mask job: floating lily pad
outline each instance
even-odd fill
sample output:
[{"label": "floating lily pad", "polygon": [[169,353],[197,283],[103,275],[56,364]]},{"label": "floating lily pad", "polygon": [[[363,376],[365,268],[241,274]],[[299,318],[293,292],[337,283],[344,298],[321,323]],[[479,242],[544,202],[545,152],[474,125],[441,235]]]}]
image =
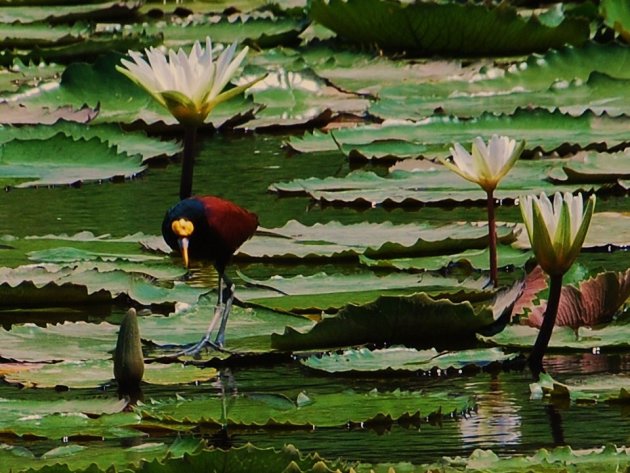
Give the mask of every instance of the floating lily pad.
[{"label": "floating lily pad", "polygon": [[96,467],[103,471],[113,467],[120,469],[126,468],[133,469],[139,468],[143,464],[154,460],[163,462],[167,459],[172,460],[180,459],[185,455],[199,454],[206,443],[193,438],[177,438],[171,445],[160,441],[145,441],[132,446],[108,445],[101,442],[98,446],[81,443],[71,443],[51,449],[41,454],[37,454],[26,447],[22,447],[6,444],[0,444],[0,461],[4,467],[16,473],[24,471],[40,471],[46,467],[53,468],[58,472],[65,471],[80,471]]},{"label": "floating lily pad", "polygon": [[140,157],[120,154],[99,140],[74,140],[61,135],[57,135],[44,142],[40,140],[21,141],[17,140],[3,144],[0,148],[2,156],[0,163],[0,186],[29,187],[45,185],[69,185],[83,182],[107,180],[115,178],[130,178],[144,171]]},{"label": "floating lily pad", "polygon": [[[290,221],[282,227],[267,230],[245,243],[238,252],[241,257],[260,259],[272,258],[297,259],[312,259],[325,258],[346,259],[364,255],[371,257],[393,257],[445,252],[487,246],[487,227],[483,224],[461,222],[437,226],[426,224],[417,224],[395,225],[389,222],[379,223],[363,223],[346,225],[336,222],[307,226],[295,221]],[[511,224],[496,227],[499,241],[508,243],[514,239]]]},{"label": "floating lily pad", "polygon": [[[410,258],[380,259],[374,259],[361,255],[360,260],[361,264],[371,268],[391,269],[395,269],[403,271],[434,271],[455,266],[465,266],[474,269],[489,270],[489,251],[487,248],[479,250],[468,250],[458,253],[434,256],[422,256]],[[521,267],[534,256],[532,252],[519,250],[506,245],[498,245],[497,250],[499,268],[513,267]]]},{"label": "floating lily pad", "polygon": [[539,381],[530,385],[530,389],[533,396],[549,397],[553,399],[564,399],[579,403],[607,402],[624,403],[630,403],[630,377],[621,374],[589,375],[588,378],[581,378],[573,381],[569,380],[565,383],[561,383],[555,380],[548,374],[542,373],[539,377]]},{"label": "floating lily pad", "polygon": [[45,8],[29,8],[22,6],[3,6],[0,12],[0,22],[5,23],[12,23],[16,22],[25,23],[30,23],[51,21],[64,22],[71,22],[83,19],[95,20],[132,15],[141,3],[139,0],[115,0],[113,1],[96,1],[73,5],[49,5]]},{"label": "floating lily pad", "polygon": [[[363,393],[348,390],[340,393],[302,395],[300,403],[280,394],[245,393],[233,395],[224,400],[216,397],[205,397],[159,402],[139,406],[136,410],[145,419],[156,419],[162,421],[189,423],[202,423],[218,425],[262,426],[296,426],[335,427],[344,426],[350,423],[391,422],[404,417],[425,417],[435,414],[460,413],[473,407],[473,400],[467,396],[455,396],[446,392],[408,392],[404,391],[382,392],[375,390]],[[224,402],[229,403],[229,409],[225,413]]]},{"label": "floating lily pad", "polygon": [[[583,350],[590,351],[594,348],[615,348],[622,349],[630,347],[630,324],[618,323],[612,323],[601,328],[580,327],[576,331],[569,327],[555,327],[549,343],[549,348],[555,350]],[[491,345],[524,350],[530,350],[533,346],[539,332],[537,328],[521,325],[508,325],[504,330],[491,337],[478,336],[482,341]]]},{"label": "floating lily pad", "polygon": [[[284,183],[273,184],[270,189],[281,194],[306,194],[319,202],[359,206],[400,205],[442,204],[472,202],[480,204],[487,201],[486,192],[477,184],[464,180],[444,166],[436,165],[429,169],[420,169],[412,171],[394,171],[384,178],[370,171],[353,171],[344,178],[298,179]],[[561,166],[565,160],[553,159],[543,160],[520,160],[502,181],[494,193],[496,199],[513,201],[522,195],[530,194],[575,191],[575,185],[555,185],[547,180],[547,175],[554,167]],[[601,187],[594,184],[585,184],[586,191]]]},{"label": "floating lily pad", "polygon": [[311,276],[299,276],[291,278],[276,277],[263,281],[258,281],[245,277],[244,281],[261,289],[239,290],[238,297],[251,304],[258,305],[281,311],[313,313],[330,312],[336,311],[351,304],[364,304],[375,300],[382,295],[406,295],[418,292],[425,292],[437,298],[446,298],[460,300],[466,298],[490,298],[490,293],[484,291],[488,284],[488,278],[482,278],[460,280],[430,275],[396,275],[379,276],[369,273],[347,275],[319,273]]},{"label": "floating lily pad", "polygon": [[482,367],[495,363],[501,363],[515,358],[517,354],[506,354],[498,349],[475,349],[441,353],[434,349],[426,350],[418,350],[402,347],[393,347],[384,349],[371,350],[363,348],[356,350],[347,350],[340,354],[312,355],[301,362],[310,368],[331,373],[360,372],[375,372],[391,370],[400,371],[423,371],[456,369],[460,370],[470,366]]},{"label": "floating lily pad", "polygon": [[590,183],[614,183],[621,179],[626,179],[630,178],[630,152],[624,152],[615,153],[605,153],[585,152],[579,153],[568,160],[560,167],[550,170],[549,176],[554,182],[561,183],[579,184]]},{"label": "floating lily pad", "polygon": [[[362,0],[315,0],[310,3],[309,13],[312,18],[349,40],[365,44],[378,44],[381,48],[406,51],[418,55],[511,55],[535,51],[541,51],[568,43],[580,44],[586,41],[589,35],[588,23],[585,19],[565,17],[561,6],[549,10],[539,17],[533,14],[528,20],[519,15],[515,9],[503,4],[497,7],[491,7],[469,3],[464,4],[434,1],[414,3],[404,1]],[[485,34],[490,30],[494,31],[492,35]]]},{"label": "floating lily pad", "polygon": [[[346,347],[367,344],[387,345],[398,344],[414,347],[432,347],[439,343],[443,346],[464,346],[470,343],[477,332],[492,325],[502,314],[494,315],[492,307],[488,305],[476,308],[468,302],[454,303],[445,299],[436,300],[423,293],[408,296],[382,296],[375,301],[362,305],[350,305],[334,316],[325,318],[309,331],[301,333],[294,329],[287,327],[282,335],[272,334],[272,346],[284,350],[304,350],[318,348]],[[435,333],[440,333],[440,339],[436,340]]]},{"label": "floating lily pad", "polygon": [[626,42],[630,42],[630,5],[622,0],[602,0],[600,4],[600,11],[606,24],[607,25],[615,30]]},{"label": "floating lily pad", "polygon": [[448,116],[435,116],[416,123],[385,122],[381,125],[366,125],[334,131],[334,135],[317,131],[289,141],[288,145],[295,150],[301,152],[333,151],[341,148],[346,154],[355,153],[366,159],[394,156],[400,158],[424,156],[447,156],[453,142],[468,143],[478,136],[503,135],[525,140],[528,150],[540,148],[547,154],[568,144],[584,147],[597,143],[613,149],[627,142],[627,118],[599,116],[586,112],[577,118],[557,112],[520,110],[511,115],[484,114],[471,120],[462,120]]},{"label": "floating lily pad", "polygon": [[[72,388],[95,388],[113,381],[113,360],[85,360],[73,362],[69,361],[50,364],[25,365],[25,370],[3,376],[6,382],[17,383],[27,387],[50,388],[61,386]],[[213,368],[200,368],[193,365],[146,363],[143,379],[144,383],[159,385],[174,385],[204,382],[216,377],[218,371]]]}]

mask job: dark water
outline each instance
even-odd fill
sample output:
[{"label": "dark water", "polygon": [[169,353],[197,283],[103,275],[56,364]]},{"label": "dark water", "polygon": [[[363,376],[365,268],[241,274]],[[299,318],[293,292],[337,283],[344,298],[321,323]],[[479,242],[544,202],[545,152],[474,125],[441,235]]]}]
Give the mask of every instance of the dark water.
[{"label": "dark water", "polygon": [[[229,441],[236,445],[250,441],[261,447],[291,443],[304,451],[318,451],[324,457],[396,462],[400,461],[429,462],[443,455],[466,455],[476,448],[490,448],[500,454],[529,453],[539,448],[567,444],[575,448],[591,448],[610,442],[620,445],[630,444],[628,413],[619,407],[605,404],[587,405],[553,405],[541,400],[530,399],[528,370],[484,372],[436,377],[412,375],[382,379],[329,377],[306,370],[295,363],[279,365],[233,368],[234,383],[241,392],[269,389],[294,395],[301,390],[312,392],[337,391],[342,388],[370,389],[374,387],[393,389],[447,390],[474,395],[478,403],[478,411],[455,419],[447,418],[438,426],[425,421],[413,426],[392,425],[381,428],[237,431],[228,432]],[[299,177],[343,175],[350,169],[343,157],[336,153],[313,156],[290,156],[281,147],[283,137],[247,135],[228,136],[216,135],[203,141],[196,171],[195,192],[216,194],[233,200],[258,213],[264,227],[280,226],[293,217],[306,224],[338,220],[344,223],[391,220],[395,222],[471,220],[483,220],[484,209],[475,207],[446,210],[431,207],[408,210],[329,208],[316,207],[306,198],[279,198],[266,190],[270,183]],[[177,200],[179,172],[177,165],[150,168],[145,174],[125,183],[86,184],[79,188],[57,188],[14,190],[0,194],[0,234],[22,236],[85,231],[122,236],[140,231],[149,234],[158,234],[164,211]],[[549,371],[560,379],[592,373],[616,373],[628,370],[630,360],[627,354],[554,355],[547,359]],[[612,254],[587,254],[581,258],[586,264],[616,269],[628,268],[628,252]],[[253,265],[254,276],[299,274],[305,268]],[[125,308],[116,307],[103,310],[86,308],[76,318],[94,319],[119,316]],[[623,210],[629,208],[625,197],[598,201],[598,210]],[[520,216],[515,208],[501,207],[498,211],[498,219],[516,221]],[[0,385],[0,397],[10,396],[17,391],[15,386]],[[31,442],[29,446],[44,451],[52,442]],[[148,397],[164,394],[159,388],[152,388],[144,394]],[[189,391],[215,388],[192,386]],[[203,433],[210,439],[216,432],[211,430]],[[34,390],[33,396],[44,395]]]}]

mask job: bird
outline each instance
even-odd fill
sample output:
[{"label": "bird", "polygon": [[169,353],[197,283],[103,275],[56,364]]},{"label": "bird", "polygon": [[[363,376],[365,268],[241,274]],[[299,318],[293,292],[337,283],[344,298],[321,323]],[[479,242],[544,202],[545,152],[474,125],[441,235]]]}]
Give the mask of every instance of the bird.
[{"label": "bird", "polygon": [[[212,262],[218,274],[218,299],[213,318],[204,337],[195,345],[181,353],[197,355],[206,345],[218,350],[223,350],[225,342],[225,330],[234,297],[234,285],[225,272],[233,255],[243,243],[253,236],[259,224],[258,216],[228,200],[213,195],[202,195],[185,198],[167,210],[162,225],[162,236],[171,249],[180,253],[185,267],[189,267],[189,257]],[[210,340],[215,326],[220,319],[220,324],[214,341]]]}]

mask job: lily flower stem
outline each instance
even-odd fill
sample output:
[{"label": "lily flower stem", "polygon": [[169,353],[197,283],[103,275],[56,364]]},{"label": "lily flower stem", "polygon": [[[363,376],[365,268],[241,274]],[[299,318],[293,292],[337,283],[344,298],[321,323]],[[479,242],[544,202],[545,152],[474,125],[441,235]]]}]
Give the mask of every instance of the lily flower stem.
[{"label": "lily flower stem", "polygon": [[496,222],[495,212],[493,190],[487,192],[487,208],[488,220],[489,242],[490,264],[490,276],[492,283],[495,288],[498,286],[498,275],[497,252],[497,245]]},{"label": "lily flower stem", "polygon": [[537,380],[541,372],[544,372],[542,364],[543,357],[549,343],[555,323],[559,305],[561,293],[563,276],[562,274],[550,275],[550,287],[548,301],[543,320],[539,333],[529,358],[529,364],[533,377]]},{"label": "lily flower stem", "polygon": [[185,128],[184,147],[180,183],[180,199],[182,200],[192,196],[192,191],[194,167],[195,153],[197,134],[197,126],[187,125]]}]

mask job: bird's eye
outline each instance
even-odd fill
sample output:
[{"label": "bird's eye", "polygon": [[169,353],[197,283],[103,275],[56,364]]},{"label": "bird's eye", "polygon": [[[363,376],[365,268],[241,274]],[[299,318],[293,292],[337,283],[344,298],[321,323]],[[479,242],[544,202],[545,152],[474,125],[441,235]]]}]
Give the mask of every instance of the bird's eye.
[{"label": "bird's eye", "polygon": [[194,227],[193,223],[189,220],[185,219],[180,219],[172,222],[171,228],[176,235],[180,237],[187,237],[191,235],[194,231]]}]

